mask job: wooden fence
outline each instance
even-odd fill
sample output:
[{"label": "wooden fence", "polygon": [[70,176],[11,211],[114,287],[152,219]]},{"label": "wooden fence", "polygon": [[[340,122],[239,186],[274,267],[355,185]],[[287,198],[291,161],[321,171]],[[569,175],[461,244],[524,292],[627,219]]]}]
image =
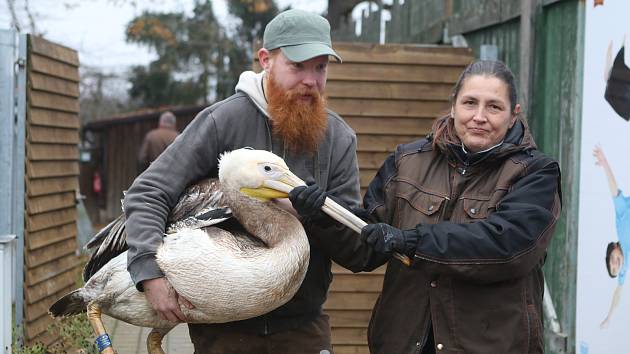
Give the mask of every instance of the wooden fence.
[{"label": "wooden fence", "polygon": [[47,345],[57,340],[47,329],[53,321],[47,312],[50,305],[61,295],[75,288],[79,261],[76,255],[77,215],[75,204],[75,194],[78,188],[79,99],[79,64],[77,52],[37,37],[29,36],[28,45],[26,148],[25,207],[24,296],[24,327],[25,343],[41,342]]}]

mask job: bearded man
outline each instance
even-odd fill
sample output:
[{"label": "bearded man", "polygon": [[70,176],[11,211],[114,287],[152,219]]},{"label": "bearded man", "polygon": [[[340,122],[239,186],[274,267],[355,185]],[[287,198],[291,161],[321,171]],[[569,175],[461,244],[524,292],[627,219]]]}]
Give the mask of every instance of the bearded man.
[{"label": "bearded man", "polygon": [[[359,201],[359,179],[356,152],[356,136],[352,130],[338,115],[327,109],[324,93],[329,57],[342,60],[332,48],[329,22],[319,15],[297,10],[289,10],[278,15],[265,28],[263,47],[257,52],[264,71],[257,73],[246,71],[241,76],[234,95],[202,111],[156,161],[136,179],[126,195],[124,203],[129,246],[128,269],[138,289],[144,292],[149,301],[162,318],[178,322],[186,322],[179,305],[193,306],[175,292],[156,264],[155,255],[162,238],[168,213],[186,186],[206,177],[217,177],[217,157],[223,152],[247,146],[271,151],[282,157],[293,172],[304,180],[313,182],[347,206],[357,206]],[[261,317],[225,324],[189,324],[189,332],[197,354],[205,353],[314,353],[331,351],[329,317],[321,311],[331,279],[331,258],[342,265],[351,252],[327,248],[318,242],[318,238],[341,230],[341,225],[312,216],[302,218],[311,246],[310,261],[306,277],[294,298],[279,308]]]}]

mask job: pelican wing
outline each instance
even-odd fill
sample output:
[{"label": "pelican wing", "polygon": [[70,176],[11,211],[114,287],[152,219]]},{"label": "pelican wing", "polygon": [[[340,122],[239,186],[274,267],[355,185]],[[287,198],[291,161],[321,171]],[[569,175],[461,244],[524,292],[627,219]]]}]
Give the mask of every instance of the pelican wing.
[{"label": "pelican wing", "polygon": [[[192,185],[183,192],[178,202],[169,215],[167,222],[167,234],[174,233],[184,228],[195,229],[213,225],[229,219],[233,216],[229,208],[220,204],[221,197],[220,184],[217,179],[208,179]],[[126,220],[123,213],[117,218],[98,232],[86,245],[86,249],[93,250],[83,272],[83,280],[87,281],[104,265],[114,258],[128,249],[125,225]]]}]

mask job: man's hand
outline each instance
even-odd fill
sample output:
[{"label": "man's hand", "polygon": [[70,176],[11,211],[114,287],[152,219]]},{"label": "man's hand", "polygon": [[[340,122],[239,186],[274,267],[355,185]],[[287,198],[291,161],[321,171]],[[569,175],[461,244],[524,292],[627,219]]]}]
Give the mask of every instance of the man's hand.
[{"label": "man's hand", "polygon": [[193,309],[194,307],[188,300],[181,296],[179,296],[168,280],[164,277],[151,279],[142,282],[145,295],[152,307],[158,314],[161,319],[173,322],[186,322],[186,317],[181,311],[180,304],[187,307],[189,309]]},{"label": "man's hand", "polygon": [[399,229],[384,223],[378,223],[376,224],[367,224],[361,231],[361,237],[367,244],[371,245],[374,250],[379,253],[390,255],[394,252],[397,252],[408,256],[413,257],[420,236],[416,230],[401,230]]}]

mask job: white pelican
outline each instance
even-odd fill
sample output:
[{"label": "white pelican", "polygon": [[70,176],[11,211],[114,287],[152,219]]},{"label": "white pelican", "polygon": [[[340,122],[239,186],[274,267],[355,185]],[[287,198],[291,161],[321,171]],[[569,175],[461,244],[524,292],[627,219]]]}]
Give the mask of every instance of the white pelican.
[{"label": "white pelican", "polygon": [[[294,296],[306,274],[309,258],[309,244],[301,223],[290,213],[269,202],[273,198],[286,198],[289,190],[305,183],[292,173],[281,158],[267,151],[241,149],[223,154],[219,163],[219,180],[209,180],[188,188],[181,198],[169,217],[167,233],[156,257],[159,266],[176,291],[194,304],[194,309],[180,308],[190,323],[218,323],[235,321],[259,316],[281,306]],[[90,321],[98,337],[97,342],[102,353],[114,353],[100,318],[101,312],[134,325],[153,328],[147,339],[148,353],[162,353],[161,340],[177,323],[161,320],[141,292],[137,291],[127,270],[126,236],[124,228],[124,218],[121,216],[98,233],[88,244],[89,248],[97,247],[84,271],[85,285],[59,299],[49,310],[53,317],[77,314],[87,310]],[[323,210],[336,219],[357,230],[365,223],[327,198]]]}]

